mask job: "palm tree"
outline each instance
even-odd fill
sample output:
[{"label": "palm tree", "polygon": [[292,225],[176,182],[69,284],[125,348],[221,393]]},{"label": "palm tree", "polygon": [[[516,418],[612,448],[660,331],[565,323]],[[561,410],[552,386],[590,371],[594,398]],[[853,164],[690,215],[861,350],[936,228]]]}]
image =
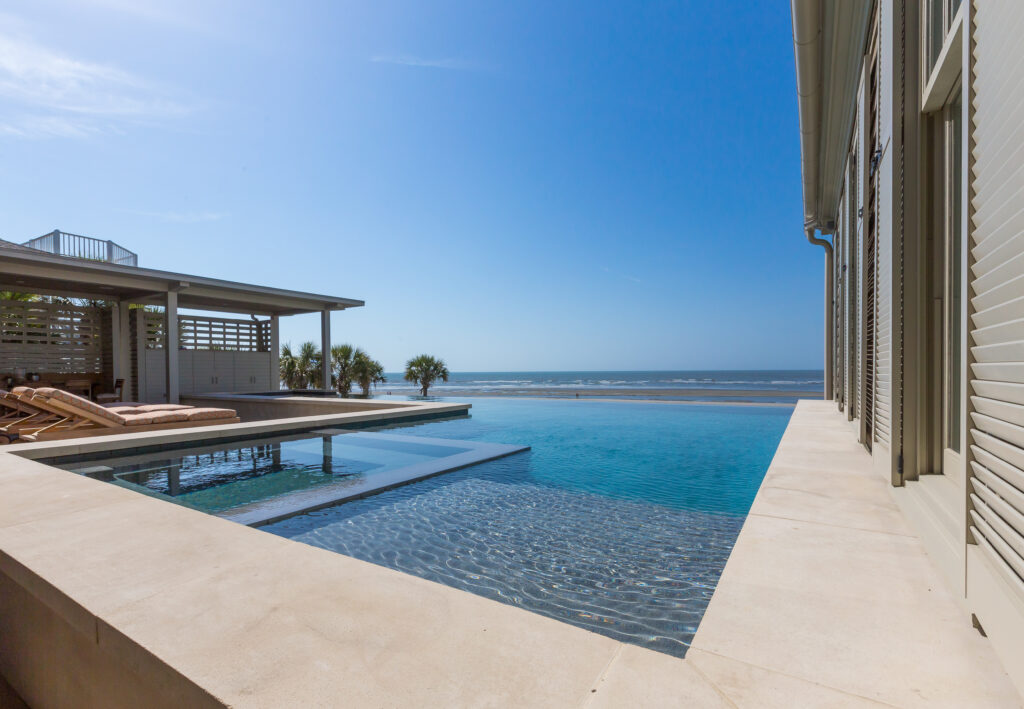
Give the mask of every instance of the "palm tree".
[{"label": "palm tree", "polygon": [[371,388],[377,384],[386,382],[383,365],[378,361],[374,360],[361,350],[356,350],[353,361],[353,379],[361,386],[363,397],[369,397]]},{"label": "palm tree", "polygon": [[412,358],[407,362],[404,376],[405,380],[417,382],[420,386],[422,396],[427,396],[429,388],[437,378],[447,383],[449,376],[449,372],[443,360],[425,354]]},{"label": "palm tree", "polygon": [[355,359],[363,354],[361,349],[353,348],[351,344],[332,345],[330,356],[333,383],[339,395],[343,397],[348,397],[352,388]]},{"label": "palm tree", "polygon": [[297,360],[297,368],[302,386],[300,388],[320,388],[322,382],[321,353],[319,348],[313,341],[307,341],[301,344]]},{"label": "palm tree", "polygon": [[0,291],[0,300],[6,300],[24,302],[36,301],[40,299],[38,295],[27,293],[11,291]]},{"label": "palm tree", "polygon": [[280,380],[285,383],[286,388],[291,389],[300,388],[300,381],[297,358],[293,352],[290,343],[286,343],[281,346],[279,358],[279,366]]}]

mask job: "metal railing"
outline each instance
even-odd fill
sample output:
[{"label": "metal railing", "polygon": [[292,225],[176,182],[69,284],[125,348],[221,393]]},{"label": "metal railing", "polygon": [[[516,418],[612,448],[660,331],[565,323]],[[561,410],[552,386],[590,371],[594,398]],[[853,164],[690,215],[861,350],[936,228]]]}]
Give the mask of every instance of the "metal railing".
[{"label": "metal railing", "polygon": [[136,254],[109,240],[103,240],[54,230],[48,234],[26,241],[21,245],[34,249],[52,254],[88,260],[101,261],[119,265],[138,266],[138,258]]}]

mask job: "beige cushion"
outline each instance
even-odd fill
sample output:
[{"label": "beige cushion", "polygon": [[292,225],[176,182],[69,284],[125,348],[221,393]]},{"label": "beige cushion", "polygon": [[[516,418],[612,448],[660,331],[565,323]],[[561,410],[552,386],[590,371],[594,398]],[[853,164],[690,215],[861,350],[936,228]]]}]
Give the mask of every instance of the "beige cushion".
[{"label": "beige cushion", "polygon": [[132,414],[125,416],[126,422],[128,426],[159,424],[179,422],[188,420],[186,414],[181,412],[165,411],[167,412],[149,412],[137,414]]},{"label": "beige cushion", "polygon": [[234,418],[236,414],[235,410],[215,408],[196,408],[185,412],[189,421],[196,421]]},{"label": "beige cushion", "polygon": [[194,407],[178,404],[144,404],[136,406],[140,412],[174,411],[190,409]]},{"label": "beige cushion", "polygon": [[146,413],[135,406],[127,405],[121,405],[117,406],[105,406],[106,409],[121,415],[126,415],[144,413]]},{"label": "beige cushion", "polygon": [[71,405],[98,418],[121,424],[126,424],[124,417],[108,408],[99,405],[89,400],[62,390],[48,387],[35,389],[37,396]]}]

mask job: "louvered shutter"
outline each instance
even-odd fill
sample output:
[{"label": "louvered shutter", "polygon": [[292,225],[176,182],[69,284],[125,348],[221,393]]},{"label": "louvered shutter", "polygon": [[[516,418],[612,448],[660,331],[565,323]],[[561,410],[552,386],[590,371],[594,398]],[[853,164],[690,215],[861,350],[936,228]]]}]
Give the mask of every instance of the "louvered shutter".
[{"label": "louvered shutter", "polygon": [[848,301],[847,310],[849,346],[847,372],[849,383],[847,399],[849,408],[847,417],[851,420],[859,414],[858,401],[859,392],[858,381],[860,354],[860,333],[858,317],[860,292],[859,262],[859,221],[857,216],[858,202],[857,153],[855,148],[851,153],[849,168],[847,172],[848,200],[847,218],[849,235],[848,244]]},{"label": "louvered shutter", "polygon": [[1019,0],[986,0],[978,3],[975,12],[973,132],[972,260],[969,278],[973,314],[970,321],[971,369],[971,505],[970,520],[972,537],[997,568],[1002,569],[1008,581],[1024,595],[1024,372],[1024,83],[1020,79],[1024,61],[1019,38],[1024,26],[1024,3]]},{"label": "louvered shutter", "polygon": [[864,138],[865,104],[859,100],[857,121],[858,129],[858,137],[855,143],[855,164],[853,173],[856,195],[854,206],[856,213],[856,246],[855,261],[857,265],[856,288],[856,327],[857,353],[855,364],[855,380],[857,384],[857,399],[856,416],[863,418],[865,414],[866,393],[864,363],[865,358],[866,300],[865,275],[867,268],[864,256],[866,250],[863,213],[864,201],[864,192],[861,182],[865,163]]},{"label": "louvered shutter", "polygon": [[885,211],[888,206],[886,197],[891,194],[891,171],[881,170],[878,193],[879,229],[876,264],[875,383],[875,439],[888,447],[890,443],[892,408],[892,276],[892,239],[891,220]]},{"label": "louvered shutter", "polygon": [[849,213],[848,205],[850,198],[849,180],[844,177],[844,196],[840,208],[840,215],[843,236],[841,254],[843,265],[843,283],[841,309],[841,319],[837,326],[842,328],[844,343],[844,359],[838,364],[842,367],[843,399],[847,413],[852,410],[853,405],[851,396],[850,365],[853,348],[850,326],[851,315],[850,308],[851,279],[854,272],[850,259],[850,244],[854,241],[852,225],[848,217]]}]

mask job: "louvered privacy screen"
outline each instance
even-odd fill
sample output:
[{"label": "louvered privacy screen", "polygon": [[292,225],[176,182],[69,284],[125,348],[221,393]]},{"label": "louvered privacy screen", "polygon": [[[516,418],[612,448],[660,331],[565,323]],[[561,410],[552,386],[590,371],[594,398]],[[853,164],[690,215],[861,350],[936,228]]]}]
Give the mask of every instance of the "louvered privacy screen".
[{"label": "louvered privacy screen", "polygon": [[[184,350],[207,350],[253,352],[266,352],[270,350],[270,325],[268,321],[257,321],[198,316],[179,316],[179,347]],[[165,318],[162,313],[145,313],[146,349],[163,349]]]},{"label": "louvered privacy screen", "polygon": [[971,375],[972,428],[971,529],[974,539],[1015,586],[1024,593],[1024,404],[1024,83],[1019,80],[1024,67],[1020,45],[1020,33],[1024,26],[1024,3],[1019,0],[978,0],[975,11],[974,75],[974,169],[972,265],[970,276],[973,313],[971,321],[971,349],[974,359]]},{"label": "louvered privacy screen", "polygon": [[0,372],[11,373],[17,368],[23,368],[30,372],[61,373],[103,373],[103,347],[105,320],[103,311],[97,308],[34,301],[28,302],[1,300],[0,305]]}]

